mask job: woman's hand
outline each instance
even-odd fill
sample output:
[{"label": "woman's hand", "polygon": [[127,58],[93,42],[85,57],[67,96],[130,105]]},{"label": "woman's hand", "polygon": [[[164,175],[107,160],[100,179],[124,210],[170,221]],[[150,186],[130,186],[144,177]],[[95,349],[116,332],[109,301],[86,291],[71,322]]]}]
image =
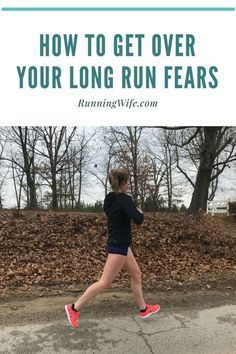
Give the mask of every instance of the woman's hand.
[{"label": "woman's hand", "polygon": [[137,208],[138,211],[143,214],[143,210],[142,212],[141,208]]}]

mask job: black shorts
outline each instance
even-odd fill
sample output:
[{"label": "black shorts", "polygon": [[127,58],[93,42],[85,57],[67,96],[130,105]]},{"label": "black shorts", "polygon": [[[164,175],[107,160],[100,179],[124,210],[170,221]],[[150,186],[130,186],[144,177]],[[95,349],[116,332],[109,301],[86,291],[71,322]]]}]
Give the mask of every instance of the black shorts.
[{"label": "black shorts", "polygon": [[114,254],[118,254],[122,255],[127,256],[128,250],[129,247],[123,246],[119,246],[107,245],[107,252],[110,253]]}]

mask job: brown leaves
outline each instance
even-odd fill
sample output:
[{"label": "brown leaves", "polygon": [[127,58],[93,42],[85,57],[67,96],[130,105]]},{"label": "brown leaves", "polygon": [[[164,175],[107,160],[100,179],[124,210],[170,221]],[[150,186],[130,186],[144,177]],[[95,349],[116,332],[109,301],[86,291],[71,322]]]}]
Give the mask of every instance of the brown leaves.
[{"label": "brown leaves", "polygon": [[[101,275],[107,254],[106,252],[107,230],[106,218],[105,214],[36,212],[24,211],[19,217],[15,217],[10,211],[0,211],[0,290],[17,287],[24,289],[32,285],[37,286],[43,285],[49,287],[55,284],[62,288],[67,285],[74,284],[88,284],[97,280]],[[155,284],[165,280],[173,280],[179,283],[189,279],[199,279],[205,274],[210,272],[221,273],[234,266],[235,238],[225,236],[225,228],[221,218],[213,217],[202,214],[199,220],[180,214],[156,213],[145,213],[145,220],[141,226],[133,225],[133,241],[132,250],[142,271],[144,286],[150,283]],[[126,274],[122,273],[114,282],[119,286],[129,286],[130,280]]]}]

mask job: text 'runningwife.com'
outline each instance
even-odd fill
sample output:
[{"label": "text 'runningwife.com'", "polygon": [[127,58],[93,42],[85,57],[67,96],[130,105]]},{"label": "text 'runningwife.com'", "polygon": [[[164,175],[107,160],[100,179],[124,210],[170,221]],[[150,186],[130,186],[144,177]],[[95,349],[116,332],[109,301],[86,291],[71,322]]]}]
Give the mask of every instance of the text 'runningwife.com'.
[{"label": "text 'runningwife.com'", "polygon": [[101,108],[114,109],[151,109],[157,109],[158,107],[158,101],[156,100],[138,100],[140,101],[133,99],[115,99],[111,100],[107,99],[97,100],[91,100],[79,99],[78,105],[77,107],[81,109]]}]

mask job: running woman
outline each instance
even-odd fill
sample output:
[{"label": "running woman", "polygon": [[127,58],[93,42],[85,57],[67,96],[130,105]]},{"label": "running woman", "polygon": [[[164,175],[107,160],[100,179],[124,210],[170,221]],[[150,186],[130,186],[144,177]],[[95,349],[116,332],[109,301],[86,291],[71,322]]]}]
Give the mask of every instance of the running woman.
[{"label": "running woman", "polygon": [[140,318],[146,318],[158,312],[161,309],[159,304],[154,305],[146,304],[143,295],[141,281],[141,272],[130,247],[132,243],[131,224],[131,219],[135,224],[140,225],[144,219],[144,215],[141,209],[137,208],[132,198],[126,193],[128,189],[128,174],[126,170],[122,169],[111,169],[109,173],[109,181],[112,191],[105,196],[103,209],[107,216],[107,222],[109,234],[107,244],[107,250],[108,254],[101,278],[90,286],[87,289],[73,304],[65,305],[65,309],[69,323],[72,327],[77,328],[81,310],[84,306],[105,289],[109,287],[112,282],[120,272],[123,269],[127,271],[131,278],[131,286],[134,297],[140,309],[139,314]]}]

